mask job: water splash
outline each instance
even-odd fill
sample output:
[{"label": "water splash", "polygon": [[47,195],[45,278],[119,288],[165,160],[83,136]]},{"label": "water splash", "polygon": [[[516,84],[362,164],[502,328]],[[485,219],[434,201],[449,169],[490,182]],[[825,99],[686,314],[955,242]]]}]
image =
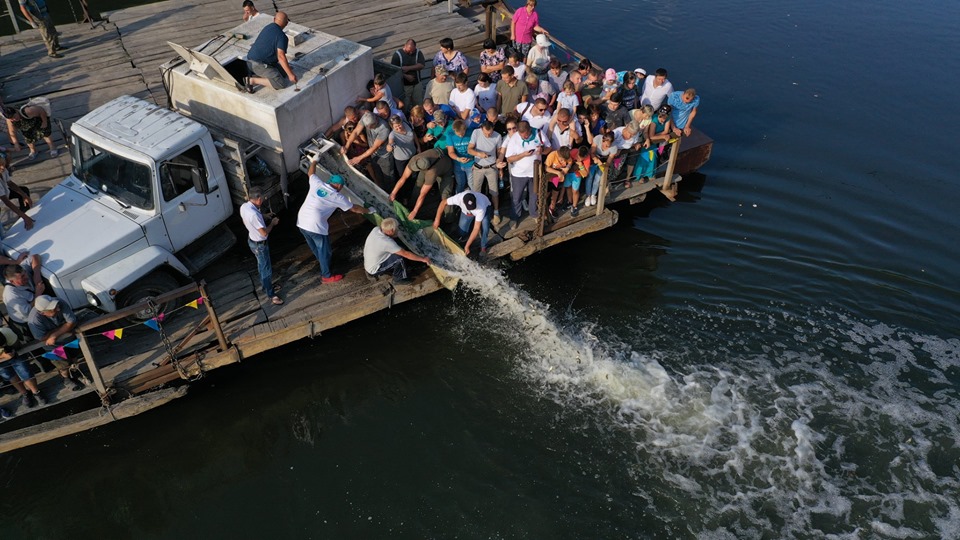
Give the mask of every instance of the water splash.
[{"label": "water splash", "polygon": [[[505,336],[523,351],[517,369],[537,391],[562,405],[594,411],[598,421],[615,427],[635,444],[629,473],[636,483],[636,494],[649,500],[652,514],[667,508],[687,516],[688,532],[706,538],[774,536],[852,538],[960,537],[960,396],[955,382],[960,363],[960,340],[927,336],[819,308],[798,316],[782,305],[753,310],[717,309],[662,313],[618,333],[557,313],[508,281],[503,274],[460,258],[445,261],[467,286],[489,300],[487,320],[501,322]],[[682,340],[660,329],[686,327]],[[638,343],[626,343],[619,335],[642,336]]]}]

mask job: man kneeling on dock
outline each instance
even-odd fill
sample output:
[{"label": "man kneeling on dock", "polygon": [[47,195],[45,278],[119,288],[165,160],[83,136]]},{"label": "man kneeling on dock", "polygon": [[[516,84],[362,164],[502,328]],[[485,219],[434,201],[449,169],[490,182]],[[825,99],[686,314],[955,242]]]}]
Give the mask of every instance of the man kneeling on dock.
[{"label": "man kneeling on dock", "polygon": [[267,25],[261,31],[247,55],[248,66],[253,76],[244,78],[244,86],[248,92],[253,92],[253,85],[268,85],[275,90],[285,88],[290,83],[297,83],[297,78],[287,60],[286,55],[289,40],[283,30],[287,25],[289,21],[287,14],[283,12],[277,12],[274,18],[274,22]]},{"label": "man kneeling on dock", "polygon": [[380,226],[372,230],[366,239],[364,246],[364,266],[367,273],[372,276],[378,276],[392,271],[394,283],[405,283],[409,281],[406,266],[404,259],[430,264],[430,259],[401,248],[396,242],[398,222],[393,218],[386,218],[381,222]]}]

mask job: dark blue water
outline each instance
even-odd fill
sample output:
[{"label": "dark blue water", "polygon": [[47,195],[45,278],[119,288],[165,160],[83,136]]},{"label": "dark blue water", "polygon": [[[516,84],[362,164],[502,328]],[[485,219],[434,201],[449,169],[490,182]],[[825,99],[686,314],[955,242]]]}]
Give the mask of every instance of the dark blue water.
[{"label": "dark blue water", "polygon": [[686,178],[679,203],[657,202],[621,210],[619,227],[539,254],[505,273],[517,289],[503,288],[490,273],[474,272],[463,279],[483,291],[436,295],[214,375],[183,400],[133,420],[0,458],[0,537],[20,537],[591,538],[956,538],[960,535],[960,364],[956,155],[957,87],[960,4],[937,2],[608,2],[550,1],[540,6],[543,25],[597,62],[622,69],[666,67],[676,87],[695,86],[703,98],[696,123],[718,141],[701,177]]}]

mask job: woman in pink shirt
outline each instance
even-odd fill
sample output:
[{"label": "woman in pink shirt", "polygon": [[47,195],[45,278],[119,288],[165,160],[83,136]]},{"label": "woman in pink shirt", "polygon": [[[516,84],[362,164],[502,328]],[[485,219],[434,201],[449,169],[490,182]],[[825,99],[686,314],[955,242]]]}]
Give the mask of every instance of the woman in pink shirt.
[{"label": "woman in pink shirt", "polygon": [[539,25],[539,20],[538,15],[535,11],[537,0],[527,0],[525,7],[518,9],[514,14],[511,21],[511,39],[513,43],[513,48],[522,54],[524,58],[527,56],[532,44],[535,31],[545,34],[549,33]]}]

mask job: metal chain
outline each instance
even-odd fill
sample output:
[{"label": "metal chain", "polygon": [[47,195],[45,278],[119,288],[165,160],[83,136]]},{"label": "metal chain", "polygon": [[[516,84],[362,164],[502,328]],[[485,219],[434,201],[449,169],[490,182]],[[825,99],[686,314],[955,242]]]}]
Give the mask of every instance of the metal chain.
[{"label": "metal chain", "polygon": [[147,300],[149,308],[157,325],[163,344],[166,349],[171,361],[181,378],[189,381],[191,379],[180,364],[179,360],[165,332],[163,324],[160,320],[158,307],[153,298],[152,297]]}]

